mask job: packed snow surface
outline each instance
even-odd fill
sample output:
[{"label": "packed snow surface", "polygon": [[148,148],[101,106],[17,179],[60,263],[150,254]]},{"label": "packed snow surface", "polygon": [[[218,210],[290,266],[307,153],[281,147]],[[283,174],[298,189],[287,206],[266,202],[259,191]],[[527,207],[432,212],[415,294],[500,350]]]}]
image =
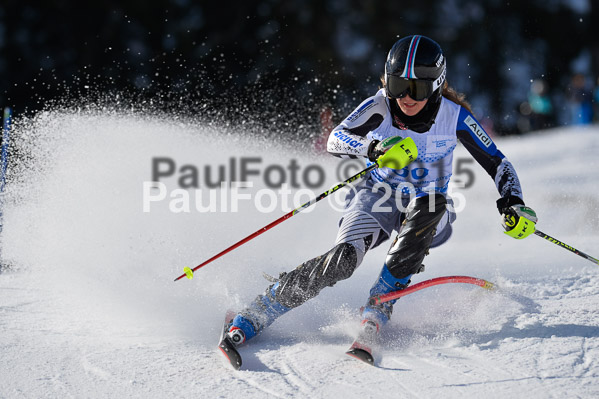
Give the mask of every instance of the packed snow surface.
[{"label": "packed snow surface", "polygon": [[[441,276],[464,275],[490,280],[501,288],[493,293],[471,285],[451,284],[428,288],[400,299],[375,354],[375,368],[344,355],[359,327],[359,311],[383,263],[388,242],[370,252],[354,275],[277,320],[270,328],[240,349],[245,363],[239,372],[227,367],[216,347],[226,309],[238,309],[269,286],[262,273],[276,276],[329,249],[333,244],[340,215],[338,202],[323,201],[197,271],[193,280],[172,281],[188,266],[193,267],[293,209],[293,195],[307,202],[307,187],[315,196],[340,180],[339,169],[352,166],[303,144],[272,143],[241,131],[134,114],[54,111],[16,122],[13,133],[22,164],[11,166],[10,182],[4,197],[3,270],[0,274],[0,397],[5,398],[124,398],[207,397],[238,398],[403,397],[407,398],[520,397],[538,398],[599,397],[599,266],[536,236],[517,241],[503,234],[495,202],[498,197],[494,183],[461,146],[455,152],[455,181],[472,182],[470,188],[453,188],[459,212],[451,240],[425,258],[426,271],[412,278],[414,283]],[[537,211],[540,230],[595,257],[599,256],[599,129],[566,128],[495,140],[518,170],[527,204]],[[239,180],[241,163],[258,172],[245,177],[253,186],[235,192],[244,197],[234,211],[229,188],[211,188],[221,169],[227,179]],[[284,176],[289,186],[291,203],[282,204],[284,193],[265,189]],[[166,174],[173,165],[172,176],[159,178],[165,186],[148,185],[156,171]],[[219,205],[209,213],[196,205],[208,206],[211,199]],[[275,200],[276,209],[263,209]]]}]

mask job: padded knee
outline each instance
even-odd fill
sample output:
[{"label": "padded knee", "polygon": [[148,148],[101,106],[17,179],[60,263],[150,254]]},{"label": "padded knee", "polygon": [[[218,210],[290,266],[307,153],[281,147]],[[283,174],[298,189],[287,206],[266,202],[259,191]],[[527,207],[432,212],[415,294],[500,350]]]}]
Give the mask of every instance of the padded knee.
[{"label": "padded knee", "polygon": [[302,264],[292,271],[282,275],[279,282],[279,286],[276,291],[276,298],[279,303],[289,308],[297,307],[309,299],[315,296],[326,286],[332,286],[337,282],[349,278],[353,273],[358,265],[356,249],[351,243],[340,243],[325,254],[312,259]]},{"label": "padded knee", "polygon": [[396,278],[400,279],[419,272],[422,266],[422,262],[428,251],[434,236],[436,227],[443,215],[445,214],[447,202],[445,196],[435,193],[433,194],[417,197],[411,201],[406,210],[406,217],[402,224],[401,229],[396,239],[389,250],[386,260],[386,264],[391,274]]}]

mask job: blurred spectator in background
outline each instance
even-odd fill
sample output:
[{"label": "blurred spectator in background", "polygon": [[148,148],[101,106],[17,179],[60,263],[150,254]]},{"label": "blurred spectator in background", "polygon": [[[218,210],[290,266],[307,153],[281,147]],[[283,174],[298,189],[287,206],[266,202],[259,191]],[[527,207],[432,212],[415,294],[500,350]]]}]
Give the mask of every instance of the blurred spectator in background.
[{"label": "blurred spectator in background", "polygon": [[321,132],[316,138],[314,142],[314,146],[315,150],[319,153],[326,153],[327,143],[329,135],[336,125],[333,121],[333,112],[331,107],[327,105],[321,109],[319,117],[320,121]]},{"label": "blurred spectator in background", "polygon": [[581,124],[588,124],[592,122],[593,117],[592,98],[593,94],[591,89],[587,86],[586,77],[582,74],[576,74],[572,77],[570,85],[566,89],[566,96],[569,106],[570,116],[568,124],[574,125]]},{"label": "blurred spectator in background", "polygon": [[532,81],[527,100],[520,105],[520,113],[522,116],[518,122],[518,127],[521,132],[525,132],[533,130],[545,129],[555,125],[553,108],[549,92],[549,88],[547,82],[541,79]]}]

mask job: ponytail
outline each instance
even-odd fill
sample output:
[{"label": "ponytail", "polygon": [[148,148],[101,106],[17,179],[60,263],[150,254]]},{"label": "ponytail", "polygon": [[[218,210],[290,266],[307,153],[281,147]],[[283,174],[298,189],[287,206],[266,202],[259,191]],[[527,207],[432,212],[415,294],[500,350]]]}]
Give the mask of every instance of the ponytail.
[{"label": "ponytail", "polygon": [[451,101],[457,104],[466,109],[472,114],[472,107],[466,99],[465,94],[457,92],[452,86],[451,88],[446,80],[444,83],[442,95]]}]

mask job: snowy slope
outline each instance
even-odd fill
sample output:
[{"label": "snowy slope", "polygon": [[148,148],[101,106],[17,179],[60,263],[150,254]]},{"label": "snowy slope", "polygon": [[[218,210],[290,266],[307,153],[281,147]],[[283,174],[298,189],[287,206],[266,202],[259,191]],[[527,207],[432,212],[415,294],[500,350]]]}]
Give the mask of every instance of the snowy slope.
[{"label": "snowy slope", "polygon": [[[519,242],[503,235],[495,205],[497,194],[492,181],[476,164],[465,164],[476,173],[473,187],[456,191],[465,198],[451,241],[425,258],[427,270],[412,282],[447,275],[470,275],[495,282],[502,288],[494,294],[473,286],[447,285],[426,289],[399,300],[374,368],[343,355],[358,327],[358,312],[382,264],[387,244],[371,252],[352,278],[323,291],[320,296],[288,314],[242,349],[245,368],[237,373],[224,366],[215,348],[224,312],[252,299],[268,285],[261,272],[275,275],[327,250],[334,240],[339,213],[324,201],[198,271],[194,280],[172,281],[185,267],[195,265],[284,214],[281,208],[261,214],[250,201],[243,202],[238,212],[170,212],[168,201],[152,203],[151,212],[143,212],[143,182],[151,179],[153,157],[169,157],[179,167],[190,164],[200,170],[200,187],[209,198],[202,172],[207,165],[228,167],[231,158],[261,157],[260,170],[295,159],[300,167],[322,165],[327,182],[313,192],[319,193],[335,182],[338,159],[314,155],[312,149],[269,144],[245,134],[205,127],[188,121],[171,122],[138,115],[52,112],[15,124],[14,136],[30,160],[21,170],[14,170],[6,201],[2,256],[12,268],[0,274],[0,398],[85,397],[269,397],[418,397],[528,397],[533,398],[598,397],[599,389],[599,267],[535,236]],[[526,202],[538,212],[540,229],[597,258],[599,238],[599,129],[572,128],[498,140],[498,145],[516,166],[524,188]],[[255,195],[265,182],[252,175],[255,187],[244,192]],[[169,192],[179,188],[178,175],[165,181]],[[456,158],[468,158],[463,148],[457,148]]]}]

